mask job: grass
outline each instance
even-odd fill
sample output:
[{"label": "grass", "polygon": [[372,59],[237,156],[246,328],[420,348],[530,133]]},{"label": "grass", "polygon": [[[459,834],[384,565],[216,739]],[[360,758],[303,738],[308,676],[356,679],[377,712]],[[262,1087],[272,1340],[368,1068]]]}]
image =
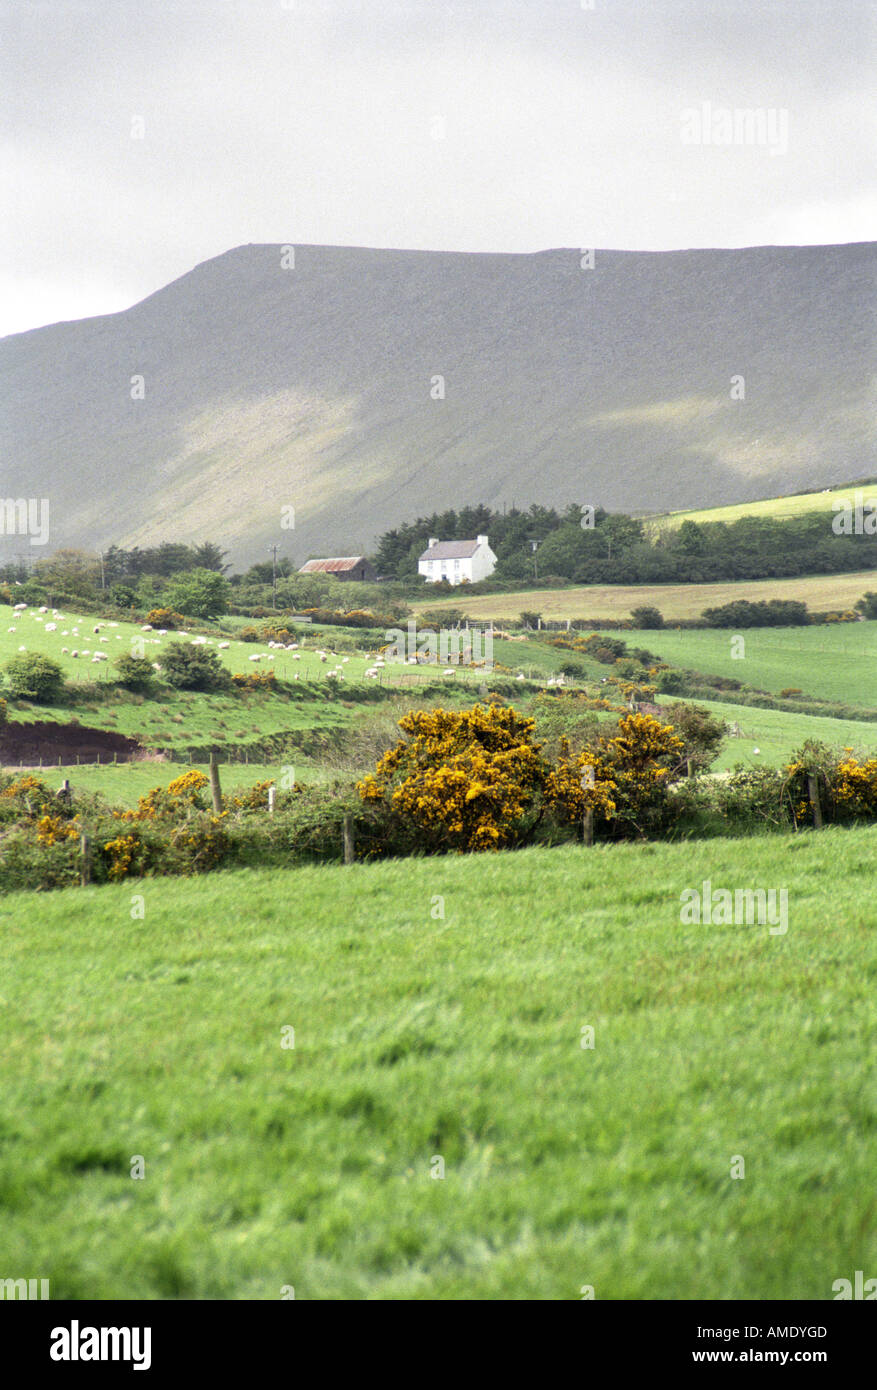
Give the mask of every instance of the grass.
[{"label": "grass", "polygon": [[816,698],[874,707],[877,703],[877,621],[793,628],[760,628],[740,630],[745,642],[745,656],[731,657],[733,630],[670,630],[625,632],[623,636],[628,645],[645,647],[669,663],[710,674],[736,678],[750,686],[777,694],[786,688],[797,688]]},{"label": "grass", "polygon": [[844,502],[854,506],[857,487],[865,493],[865,504],[877,494],[877,480],[826,490],[765,499],[740,504],[668,513],[657,517],[644,518],[645,532],[651,536],[670,530],[676,530],[686,519],[695,522],[731,522],[747,517],[782,519],[800,517],[807,514],[835,515],[832,503]]},{"label": "grass", "polygon": [[[694,703],[726,721],[728,725],[736,723],[742,732],[740,737],[726,737],[711,767],[713,771],[727,770],[739,763],[749,766],[780,766],[789,762],[793,753],[808,739],[818,740],[832,747],[850,747],[862,753],[877,754],[877,723],[835,719],[698,699]],[[661,704],[674,703],[674,697],[660,696]]]},{"label": "grass", "polygon": [[[298,1298],[575,1299],[589,1283],[599,1299],[830,1299],[832,1281],[877,1261],[873,1188],[877,1117],[869,1065],[876,1039],[877,920],[872,873],[877,831],[862,829],[742,841],[564,850],[228,875],[5,898],[2,905],[4,1045],[0,1067],[0,1216],[6,1273],[50,1277],[54,1299],[164,1298],[277,1299],[290,1283]],[[716,886],[789,888],[789,928],[681,925],[679,892],[707,878]],[[131,919],[132,892],[144,894],[145,919]],[[593,1051],[580,1047],[583,1025],[596,1028]],[[135,1154],[147,1164],[143,1181],[129,1176]],[[730,1178],[735,1155],[745,1158],[745,1179]],[[295,1028],[295,1049],[280,1047],[285,1026]]]},{"label": "grass", "polygon": [[[60,786],[61,780],[67,778],[75,792],[100,793],[112,805],[133,808],[141,797],[154,787],[163,787],[192,768],[208,775],[208,765],[202,762],[184,763],[143,761],[132,763],[52,767],[44,769],[42,775],[50,787]],[[285,767],[293,766],[296,783],[307,784],[325,781],[329,775],[326,769],[311,764],[305,759],[290,759],[288,763],[220,763],[221,786],[223,793],[235,792],[261,781],[273,780],[279,788]]]},{"label": "grass", "polygon": [[702,584],[577,586],[561,589],[534,589],[470,596],[461,591],[449,598],[421,599],[417,610],[459,609],[472,620],[515,622],[522,611],[535,611],[548,621],[572,619],[628,619],[634,607],[645,604],[657,606],[667,620],[699,617],[704,609],[737,600],[799,599],[816,612],[849,609],[867,591],[877,591],[877,570],[865,570],[851,573]]}]

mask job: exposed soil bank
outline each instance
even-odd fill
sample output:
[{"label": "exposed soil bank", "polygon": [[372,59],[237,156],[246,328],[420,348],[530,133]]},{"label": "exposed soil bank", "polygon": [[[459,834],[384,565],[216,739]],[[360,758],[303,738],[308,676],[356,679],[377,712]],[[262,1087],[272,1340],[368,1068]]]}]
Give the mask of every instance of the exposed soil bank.
[{"label": "exposed soil bank", "polygon": [[64,724],[49,722],[20,723],[12,722],[0,726],[0,766],[35,766],[40,763],[69,765],[77,763],[77,758],[83,762],[111,761],[127,762],[151,756],[137,741],[112,731],[85,727],[78,724]]}]

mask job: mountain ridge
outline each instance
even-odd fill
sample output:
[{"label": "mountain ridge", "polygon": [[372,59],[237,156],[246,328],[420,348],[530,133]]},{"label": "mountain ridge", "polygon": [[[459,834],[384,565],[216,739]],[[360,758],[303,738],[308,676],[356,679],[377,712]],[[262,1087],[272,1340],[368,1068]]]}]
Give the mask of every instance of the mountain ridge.
[{"label": "mountain ridge", "polygon": [[[595,251],[593,269],[582,268],[580,251],[560,248],[530,253],[442,252],[295,245],[294,268],[282,269],[282,245],[251,242],[205,261],[124,311],[41,327],[0,340],[0,442],[3,495],[50,497],[53,545],[148,544],[167,539],[220,539],[238,563],[259,558],[275,542],[301,564],[310,553],[368,552],[379,533],[419,514],[470,504],[588,503],[637,512],[738,502],[873,473],[874,286],[877,281],[877,244],[857,242],[823,247],[769,247],[658,252]],[[23,552],[27,538],[0,535],[0,559]],[[745,400],[731,399],[731,378],[745,380]],[[131,379],[143,376],[144,399],[131,399]],[[295,530],[282,530],[283,508],[295,509]],[[437,376],[444,379],[444,399],[434,399]]]}]

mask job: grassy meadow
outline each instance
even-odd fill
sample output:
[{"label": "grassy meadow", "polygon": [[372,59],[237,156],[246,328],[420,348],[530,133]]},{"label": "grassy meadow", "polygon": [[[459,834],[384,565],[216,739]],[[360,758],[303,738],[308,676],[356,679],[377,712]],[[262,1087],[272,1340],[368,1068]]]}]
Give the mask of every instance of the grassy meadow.
[{"label": "grassy meadow", "polygon": [[702,584],[572,586],[561,589],[530,589],[521,591],[467,596],[461,592],[447,598],[425,598],[417,604],[419,611],[440,611],[444,608],[459,609],[472,620],[515,622],[523,610],[538,612],[546,621],[564,621],[568,619],[629,619],[633,608],[645,604],[657,606],[667,621],[699,617],[704,609],[740,599],[752,601],[791,599],[805,601],[813,612],[850,609],[866,591],[877,591],[877,571],[867,570],[850,573]]},{"label": "grassy meadow", "polygon": [[741,680],[750,686],[777,694],[787,688],[797,688],[818,699],[877,706],[877,621],[789,628],[757,628],[741,630],[745,643],[745,655],[733,658],[731,639],[736,630],[685,630],[633,631],[622,634],[630,646],[644,646],[672,665]]},{"label": "grassy meadow", "polygon": [[[599,1299],[830,1299],[832,1280],[877,1259],[873,1192],[877,1115],[868,1062],[877,1038],[877,918],[872,875],[877,832],[865,829],[731,842],[558,850],[154,881],[44,895],[15,895],[0,902],[4,958],[0,1208],[5,1265],[50,1276],[53,1298],[276,1298],[291,1284],[297,1298],[577,1299],[587,1283]],[[706,879],[723,886],[775,885],[789,890],[788,928],[681,925],[679,892]],[[132,892],[145,895],[145,919],[131,920]],[[145,1160],[145,1178],[130,1177],[134,1155]],[[582,1047],[582,1027],[595,1028],[593,1049]],[[745,1178],[730,1177],[736,1155],[745,1161]],[[294,1048],[280,1046],[286,1027],[294,1028]]]}]

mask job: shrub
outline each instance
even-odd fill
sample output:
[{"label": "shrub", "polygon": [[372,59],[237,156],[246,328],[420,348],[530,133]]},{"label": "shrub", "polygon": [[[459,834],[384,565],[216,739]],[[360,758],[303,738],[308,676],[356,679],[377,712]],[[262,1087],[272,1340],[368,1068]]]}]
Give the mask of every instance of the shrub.
[{"label": "shrub", "polygon": [[278,690],[278,681],[274,671],[255,671],[241,674],[237,673],[232,675],[231,679],[234,686],[242,691],[256,691],[260,690],[268,692]]},{"label": "shrub", "polygon": [[720,747],[726,732],[726,725],[724,721],[713,716],[706,710],[691,703],[674,703],[665,709],[664,714],[683,743],[680,768],[683,764],[694,772],[705,770],[711,765]]},{"label": "shrub", "polygon": [[158,629],[176,630],[184,626],[185,620],[183,615],[167,607],[159,607],[149,611],[146,616],[147,623]]},{"label": "shrub", "polygon": [[866,591],[862,598],[857,601],[854,606],[857,611],[863,614],[865,618],[872,619],[877,619],[877,593],[870,591]]},{"label": "shrub", "polygon": [[139,691],[145,691],[151,688],[155,679],[155,672],[150,661],[145,658],[137,657],[124,652],[115,662],[118,673],[118,683],[128,690]]},{"label": "shrub", "polygon": [[810,796],[810,779],[815,777],[823,819],[827,821],[843,821],[863,817],[869,819],[877,816],[877,756],[860,761],[849,747],[837,753],[816,740],[807,740],[793,756],[792,762],[787,767],[787,789],[796,822],[812,822],[815,813]]},{"label": "shrub", "polygon": [[431,851],[495,849],[518,844],[529,838],[542,814],[542,796],[549,770],[532,739],[535,723],[518,715],[511,707],[477,705],[459,712],[440,709],[407,713],[398,723],[406,737],[380,759],[375,772],[357,785],[364,803],[384,803],[413,832],[416,844]]},{"label": "shrub", "polygon": [[649,605],[641,605],[631,611],[632,626],[642,629],[660,629],[664,627],[664,621],[663,616],[657,607]]},{"label": "shrub", "polygon": [[123,814],[125,820],[147,821],[167,819],[176,820],[184,817],[193,809],[205,810],[206,806],[202,793],[209,783],[207,777],[195,768],[170,782],[167,788],[153,788],[144,796],[139,799],[137,809]]},{"label": "shrub", "polygon": [[118,583],[111,585],[110,596],[113,604],[117,607],[123,609],[129,609],[136,608],[138,604],[138,596],[135,590],[123,584]]},{"label": "shrub", "polygon": [[183,642],[170,642],[164,650],[162,657],[162,669],[165,680],[175,688],[205,691],[229,686],[229,677],[217,653],[207,647]]},{"label": "shrub", "polygon": [[53,703],[62,696],[64,689],[64,679],[62,667],[50,658],[38,653],[18,654],[9,661],[5,668],[11,694],[16,698],[28,699],[43,703]]},{"label": "shrub", "polygon": [[[671,727],[646,714],[631,714],[619,720],[615,733],[608,737],[602,734],[573,758],[563,748],[557,767],[549,779],[548,792],[555,813],[561,821],[580,821],[587,809],[593,811],[598,825],[602,823],[612,835],[639,834],[661,830],[667,821],[667,792],[673,769],[679,766],[684,744]],[[590,775],[590,785],[583,785],[583,777]]]},{"label": "shrub", "polygon": [[703,610],[702,617],[707,626],[719,628],[737,627],[788,626],[808,625],[809,617],[806,603],[793,600],[774,600],[753,602],[740,599],[724,605]]}]

